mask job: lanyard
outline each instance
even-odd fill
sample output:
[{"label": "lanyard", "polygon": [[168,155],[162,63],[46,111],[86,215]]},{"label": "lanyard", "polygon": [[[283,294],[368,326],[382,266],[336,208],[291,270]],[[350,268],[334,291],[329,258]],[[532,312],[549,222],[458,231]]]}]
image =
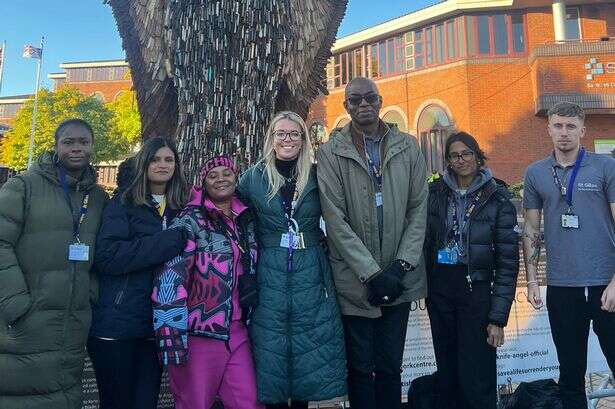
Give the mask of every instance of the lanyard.
[{"label": "lanyard", "polygon": [[[363,134],[364,151],[367,161],[368,167],[370,171],[374,176],[376,180],[378,187],[378,191],[381,192],[382,190],[382,186],[383,178],[382,173],[381,166],[377,166],[370,156],[367,149],[365,135]],[[382,163],[382,157],[380,162]],[[382,139],[381,141],[380,143],[382,143]]]},{"label": "lanyard", "polygon": [[281,200],[282,209],[286,217],[288,226],[288,234],[289,238],[288,247],[287,270],[288,272],[292,271],[293,267],[294,236],[299,234],[299,229],[298,222],[294,218],[295,213],[298,200],[298,190],[295,184],[295,188],[293,194],[293,199],[290,205],[290,212],[286,210],[289,209],[289,205],[284,198],[280,194]]},{"label": "lanyard", "polygon": [[66,179],[66,175],[65,170],[61,167],[59,167],[59,175],[60,183],[62,187],[66,201],[69,207],[73,224],[73,236],[77,243],[80,243],[80,227],[84,220],[87,213],[88,208],[89,194],[85,194],[83,198],[79,213],[75,218],[75,215],[70,196],[70,191]]},{"label": "lanyard", "polygon": [[474,197],[470,203],[470,205],[466,207],[461,225],[460,225],[457,214],[457,204],[455,198],[451,196],[452,203],[451,208],[453,220],[452,232],[454,236],[455,242],[460,242],[462,232],[466,225],[468,221],[470,216],[478,204],[483,193],[482,188]]},{"label": "lanyard", "polygon": [[240,255],[243,256],[246,252],[246,251],[239,237],[236,232],[232,229],[224,219],[225,217],[224,215],[220,215],[217,220],[215,224],[216,224],[216,229],[226,237],[232,242],[236,244],[240,252]]},{"label": "lanyard", "polygon": [[564,186],[559,177],[556,170],[556,166],[553,166],[552,169],[554,181],[556,185],[559,189],[561,193],[565,198],[566,202],[568,205],[569,210],[571,210],[573,205],[573,198],[574,184],[580,169],[581,164],[586,152],[584,148],[581,148],[578,155],[573,168],[572,173],[568,182],[567,187]]},{"label": "lanyard", "polygon": [[167,217],[166,212],[167,214],[166,198],[165,198],[163,203],[159,203],[154,200],[153,201],[154,206],[157,212],[162,218],[162,230],[166,230],[167,228]]}]

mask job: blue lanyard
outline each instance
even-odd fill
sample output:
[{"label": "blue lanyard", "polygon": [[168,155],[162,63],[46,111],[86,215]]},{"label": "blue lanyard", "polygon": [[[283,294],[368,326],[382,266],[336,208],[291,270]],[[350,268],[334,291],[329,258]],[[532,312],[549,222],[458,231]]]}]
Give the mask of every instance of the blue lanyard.
[{"label": "blue lanyard", "polygon": [[[383,179],[382,172],[382,166],[376,166],[374,161],[371,158],[368,152],[366,144],[366,139],[364,134],[363,137],[364,150],[367,161],[368,167],[370,171],[376,179],[378,191],[381,192],[382,190]],[[381,165],[382,163],[382,157],[381,159]],[[379,142],[382,143],[382,140]]]},{"label": "blue lanyard", "polygon": [[69,207],[73,224],[73,238],[80,244],[80,227],[83,222],[88,210],[88,201],[89,195],[85,194],[83,198],[79,214],[75,217],[74,211],[71,200],[70,196],[70,192],[66,178],[66,174],[65,170],[61,167],[59,167],[59,175],[60,183],[62,187],[66,201]]},{"label": "blue lanyard", "polygon": [[470,217],[470,216],[478,204],[483,193],[482,188],[474,197],[470,203],[466,208],[462,222],[461,226],[457,214],[457,206],[455,198],[452,195],[450,196],[452,201],[451,205],[451,209],[453,218],[453,224],[451,232],[453,233],[455,242],[460,242],[462,232]]},{"label": "blue lanyard", "polygon": [[560,189],[560,190],[565,197],[566,202],[568,205],[569,209],[571,209],[573,205],[573,198],[574,184],[581,166],[581,164],[586,152],[584,148],[581,148],[578,155],[576,160],[566,189],[564,194],[563,185],[555,169],[555,166],[552,168],[555,182]]}]

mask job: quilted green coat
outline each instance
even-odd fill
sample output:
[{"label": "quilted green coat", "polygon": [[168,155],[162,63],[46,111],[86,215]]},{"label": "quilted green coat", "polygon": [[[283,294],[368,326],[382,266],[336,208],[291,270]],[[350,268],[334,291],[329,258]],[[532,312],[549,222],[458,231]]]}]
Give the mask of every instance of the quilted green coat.
[{"label": "quilted green coat", "polygon": [[26,173],[11,179],[0,189],[0,409],[77,409],[81,407],[81,382],[85,353],[85,346],[90,324],[90,296],[94,294],[95,282],[90,274],[96,236],[107,195],[96,183],[96,171],[90,167],[79,181],[67,176],[73,209],[79,212],[85,191],[89,193],[88,211],[80,230],[81,241],[90,246],[88,262],[68,262],[68,247],[73,241],[73,226],[70,211],[58,179],[51,154],[45,154]]},{"label": "quilted green coat", "polygon": [[263,164],[259,163],[248,170],[240,180],[239,193],[254,208],[257,219],[257,238],[259,249],[257,274],[259,297],[259,304],[255,311],[250,328],[257,375],[258,400],[263,403],[275,403],[286,402],[288,398],[301,401],[318,401],[346,395],[346,368],[343,330],[329,263],[322,242],[322,233],[319,227],[321,212],[315,170],[311,174],[307,185],[298,201],[295,215],[300,231],[304,233],[306,249],[294,250],[292,271],[288,271],[288,249],[280,247],[280,236],[289,229],[279,194],[268,202],[266,197],[268,186]]}]

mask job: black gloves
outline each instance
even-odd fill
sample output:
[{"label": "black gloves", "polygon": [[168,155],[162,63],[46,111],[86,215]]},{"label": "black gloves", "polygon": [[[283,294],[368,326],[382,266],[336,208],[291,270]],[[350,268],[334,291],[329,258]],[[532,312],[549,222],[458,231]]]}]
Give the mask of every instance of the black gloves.
[{"label": "black gloves", "polygon": [[256,276],[252,274],[244,274],[239,277],[238,284],[239,302],[242,309],[255,308],[258,304],[258,293]]},{"label": "black gloves", "polygon": [[402,282],[402,278],[407,270],[402,265],[400,260],[395,260],[379,274],[374,278],[368,282],[369,290],[368,302],[374,306],[379,306],[393,302],[403,293],[404,289]]}]

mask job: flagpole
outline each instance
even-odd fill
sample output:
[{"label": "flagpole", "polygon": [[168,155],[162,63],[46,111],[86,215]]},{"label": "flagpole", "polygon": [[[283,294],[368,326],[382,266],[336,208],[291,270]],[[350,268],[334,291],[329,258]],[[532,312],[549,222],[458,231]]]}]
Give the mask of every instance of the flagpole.
[{"label": "flagpole", "polygon": [[32,119],[32,124],[29,145],[28,164],[27,166],[29,170],[33,160],[34,143],[34,139],[36,126],[36,122],[38,101],[38,96],[40,84],[40,76],[43,59],[44,35],[41,39],[40,47],[41,51],[41,57],[38,61],[36,79],[35,96]]},{"label": "flagpole", "polygon": [[2,85],[3,73],[5,56],[6,54],[5,49],[6,51],[6,41],[3,41],[2,46],[0,53],[0,93],[1,95]]}]

